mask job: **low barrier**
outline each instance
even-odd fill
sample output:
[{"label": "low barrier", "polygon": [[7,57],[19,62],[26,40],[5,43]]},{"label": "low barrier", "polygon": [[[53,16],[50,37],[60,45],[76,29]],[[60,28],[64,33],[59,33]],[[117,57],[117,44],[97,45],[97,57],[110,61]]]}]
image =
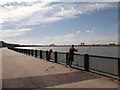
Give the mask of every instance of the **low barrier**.
[{"label": "low barrier", "polygon": [[[85,55],[79,54],[74,54],[74,61],[72,66],[76,68],[82,69],[86,71],[96,72],[97,73],[108,76],[116,78],[119,80],[120,80],[120,58],[111,57],[99,56],[95,55],[83,54]],[[48,51],[37,50],[29,49],[12,48],[7,48],[21,53],[28,55],[33,56],[34,56],[34,57],[47,60],[48,55]],[[58,52],[52,52],[51,55],[51,57],[50,61],[53,62],[57,63],[66,64],[66,62],[68,59],[69,55],[68,53]]]}]

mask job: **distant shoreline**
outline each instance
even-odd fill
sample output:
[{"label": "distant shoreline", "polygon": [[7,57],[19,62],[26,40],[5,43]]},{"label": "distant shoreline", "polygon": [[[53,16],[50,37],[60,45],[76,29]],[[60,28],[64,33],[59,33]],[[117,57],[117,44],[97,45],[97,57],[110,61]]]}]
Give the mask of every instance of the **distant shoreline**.
[{"label": "distant shoreline", "polygon": [[[3,41],[0,41],[0,45],[1,49],[3,47],[71,47],[70,43],[69,45],[57,45],[53,44],[45,45],[39,45],[35,44],[37,45],[33,44],[29,45],[25,44],[27,45],[15,44],[7,43]],[[119,47],[120,45],[118,44],[113,44],[115,43],[111,44],[96,44],[84,45],[86,44],[82,45],[83,44],[79,45],[75,45],[74,43],[75,47]]]},{"label": "distant shoreline", "polygon": [[[24,45],[26,46],[22,45],[24,46],[18,46],[21,47],[72,47],[70,46],[35,46],[37,45],[32,46],[28,46]],[[86,45],[84,46],[74,46],[77,47],[120,47],[120,46],[98,46],[90,45]]]}]

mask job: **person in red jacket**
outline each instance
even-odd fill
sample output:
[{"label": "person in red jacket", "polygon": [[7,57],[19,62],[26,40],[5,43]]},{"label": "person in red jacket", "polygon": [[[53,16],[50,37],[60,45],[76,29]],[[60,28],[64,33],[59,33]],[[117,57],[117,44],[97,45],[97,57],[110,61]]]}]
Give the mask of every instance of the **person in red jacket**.
[{"label": "person in red jacket", "polygon": [[69,55],[67,56],[69,56],[67,64],[68,65],[71,67],[72,63],[74,60],[74,52],[75,52],[79,51],[73,47],[75,46],[73,44],[72,46],[69,50]]},{"label": "person in red jacket", "polygon": [[52,50],[51,48],[48,52],[48,56],[47,60],[50,61],[50,57],[52,52]]}]

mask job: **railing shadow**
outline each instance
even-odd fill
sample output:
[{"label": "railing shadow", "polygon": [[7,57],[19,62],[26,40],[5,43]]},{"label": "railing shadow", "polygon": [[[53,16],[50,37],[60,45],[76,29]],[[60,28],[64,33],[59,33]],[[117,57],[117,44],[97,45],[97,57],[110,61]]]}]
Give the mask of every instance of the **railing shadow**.
[{"label": "railing shadow", "polygon": [[43,88],[53,86],[67,84],[71,83],[84,81],[87,80],[95,79],[99,78],[101,78],[95,75],[79,71],[80,72],[72,72],[68,73],[56,74],[47,75],[39,76],[27,77],[21,78],[7,79],[3,79],[2,86],[4,88]]}]

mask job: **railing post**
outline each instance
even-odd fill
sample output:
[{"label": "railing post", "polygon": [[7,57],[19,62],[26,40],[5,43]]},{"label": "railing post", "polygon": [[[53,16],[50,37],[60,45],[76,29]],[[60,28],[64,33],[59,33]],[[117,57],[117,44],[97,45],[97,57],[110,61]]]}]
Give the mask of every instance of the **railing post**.
[{"label": "railing post", "polygon": [[31,48],[30,50],[30,57],[31,55]]},{"label": "railing post", "polygon": [[85,71],[89,71],[89,56],[90,55],[86,54],[84,56],[84,67]]},{"label": "railing post", "polygon": [[20,53],[22,53],[22,49],[20,49]]},{"label": "railing post", "polygon": [[33,48],[31,51],[31,56],[33,56]]},{"label": "railing post", "polygon": [[23,48],[23,53],[24,55],[25,51]]},{"label": "railing post", "polygon": [[27,49],[25,49],[25,53],[27,56]]},{"label": "railing post", "polygon": [[47,50],[46,53],[46,60],[49,61],[48,52]]},{"label": "railing post", "polygon": [[23,49],[21,49],[21,53],[23,53]]},{"label": "railing post", "polygon": [[24,54],[26,54],[26,49],[24,49]]},{"label": "railing post", "polygon": [[26,49],[26,55],[28,55],[28,49]]},{"label": "railing post", "polygon": [[24,50],[22,48],[22,53],[24,53]]},{"label": "railing post", "polygon": [[30,51],[30,56],[32,56],[32,48]]},{"label": "railing post", "polygon": [[120,82],[120,58],[118,58],[118,79]]},{"label": "railing post", "polygon": [[24,50],[22,48],[22,53],[24,53]]},{"label": "railing post", "polygon": [[35,50],[35,57],[37,57],[37,50]]},{"label": "railing post", "polygon": [[23,54],[25,54],[25,49],[23,49]]},{"label": "railing post", "polygon": [[18,49],[16,48],[17,53],[18,51]]},{"label": "railing post", "polygon": [[25,53],[25,49],[23,49],[24,51],[24,55]]},{"label": "railing post", "polygon": [[18,52],[20,52],[20,49],[18,49]]},{"label": "railing post", "polygon": [[20,54],[21,53],[21,49],[19,49]]},{"label": "railing post", "polygon": [[42,50],[40,50],[40,59],[42,59]]},{"label": "railing post", "polygon": [[55,56],[55,61],[53,62],[58,63],[57,58],[57,52],[55,50],[54,55],[55,55],[54,58]]},{"label": "railing post", "polygon": [[26,56],[27,54],[27,48],[26,50]]},{"label": "railing post", "polygon": [[19,49],[20,54],[21,53],[21,49]]},{"label": "railing post", "polygon": [[66,65],[68,65],[68,58],[69,60],[68,55],[69,55],[67,51],[66,56]]},{"label": "railing post", "polygon": [[28,54],[30,57],[30,49],[28,49]]}]

